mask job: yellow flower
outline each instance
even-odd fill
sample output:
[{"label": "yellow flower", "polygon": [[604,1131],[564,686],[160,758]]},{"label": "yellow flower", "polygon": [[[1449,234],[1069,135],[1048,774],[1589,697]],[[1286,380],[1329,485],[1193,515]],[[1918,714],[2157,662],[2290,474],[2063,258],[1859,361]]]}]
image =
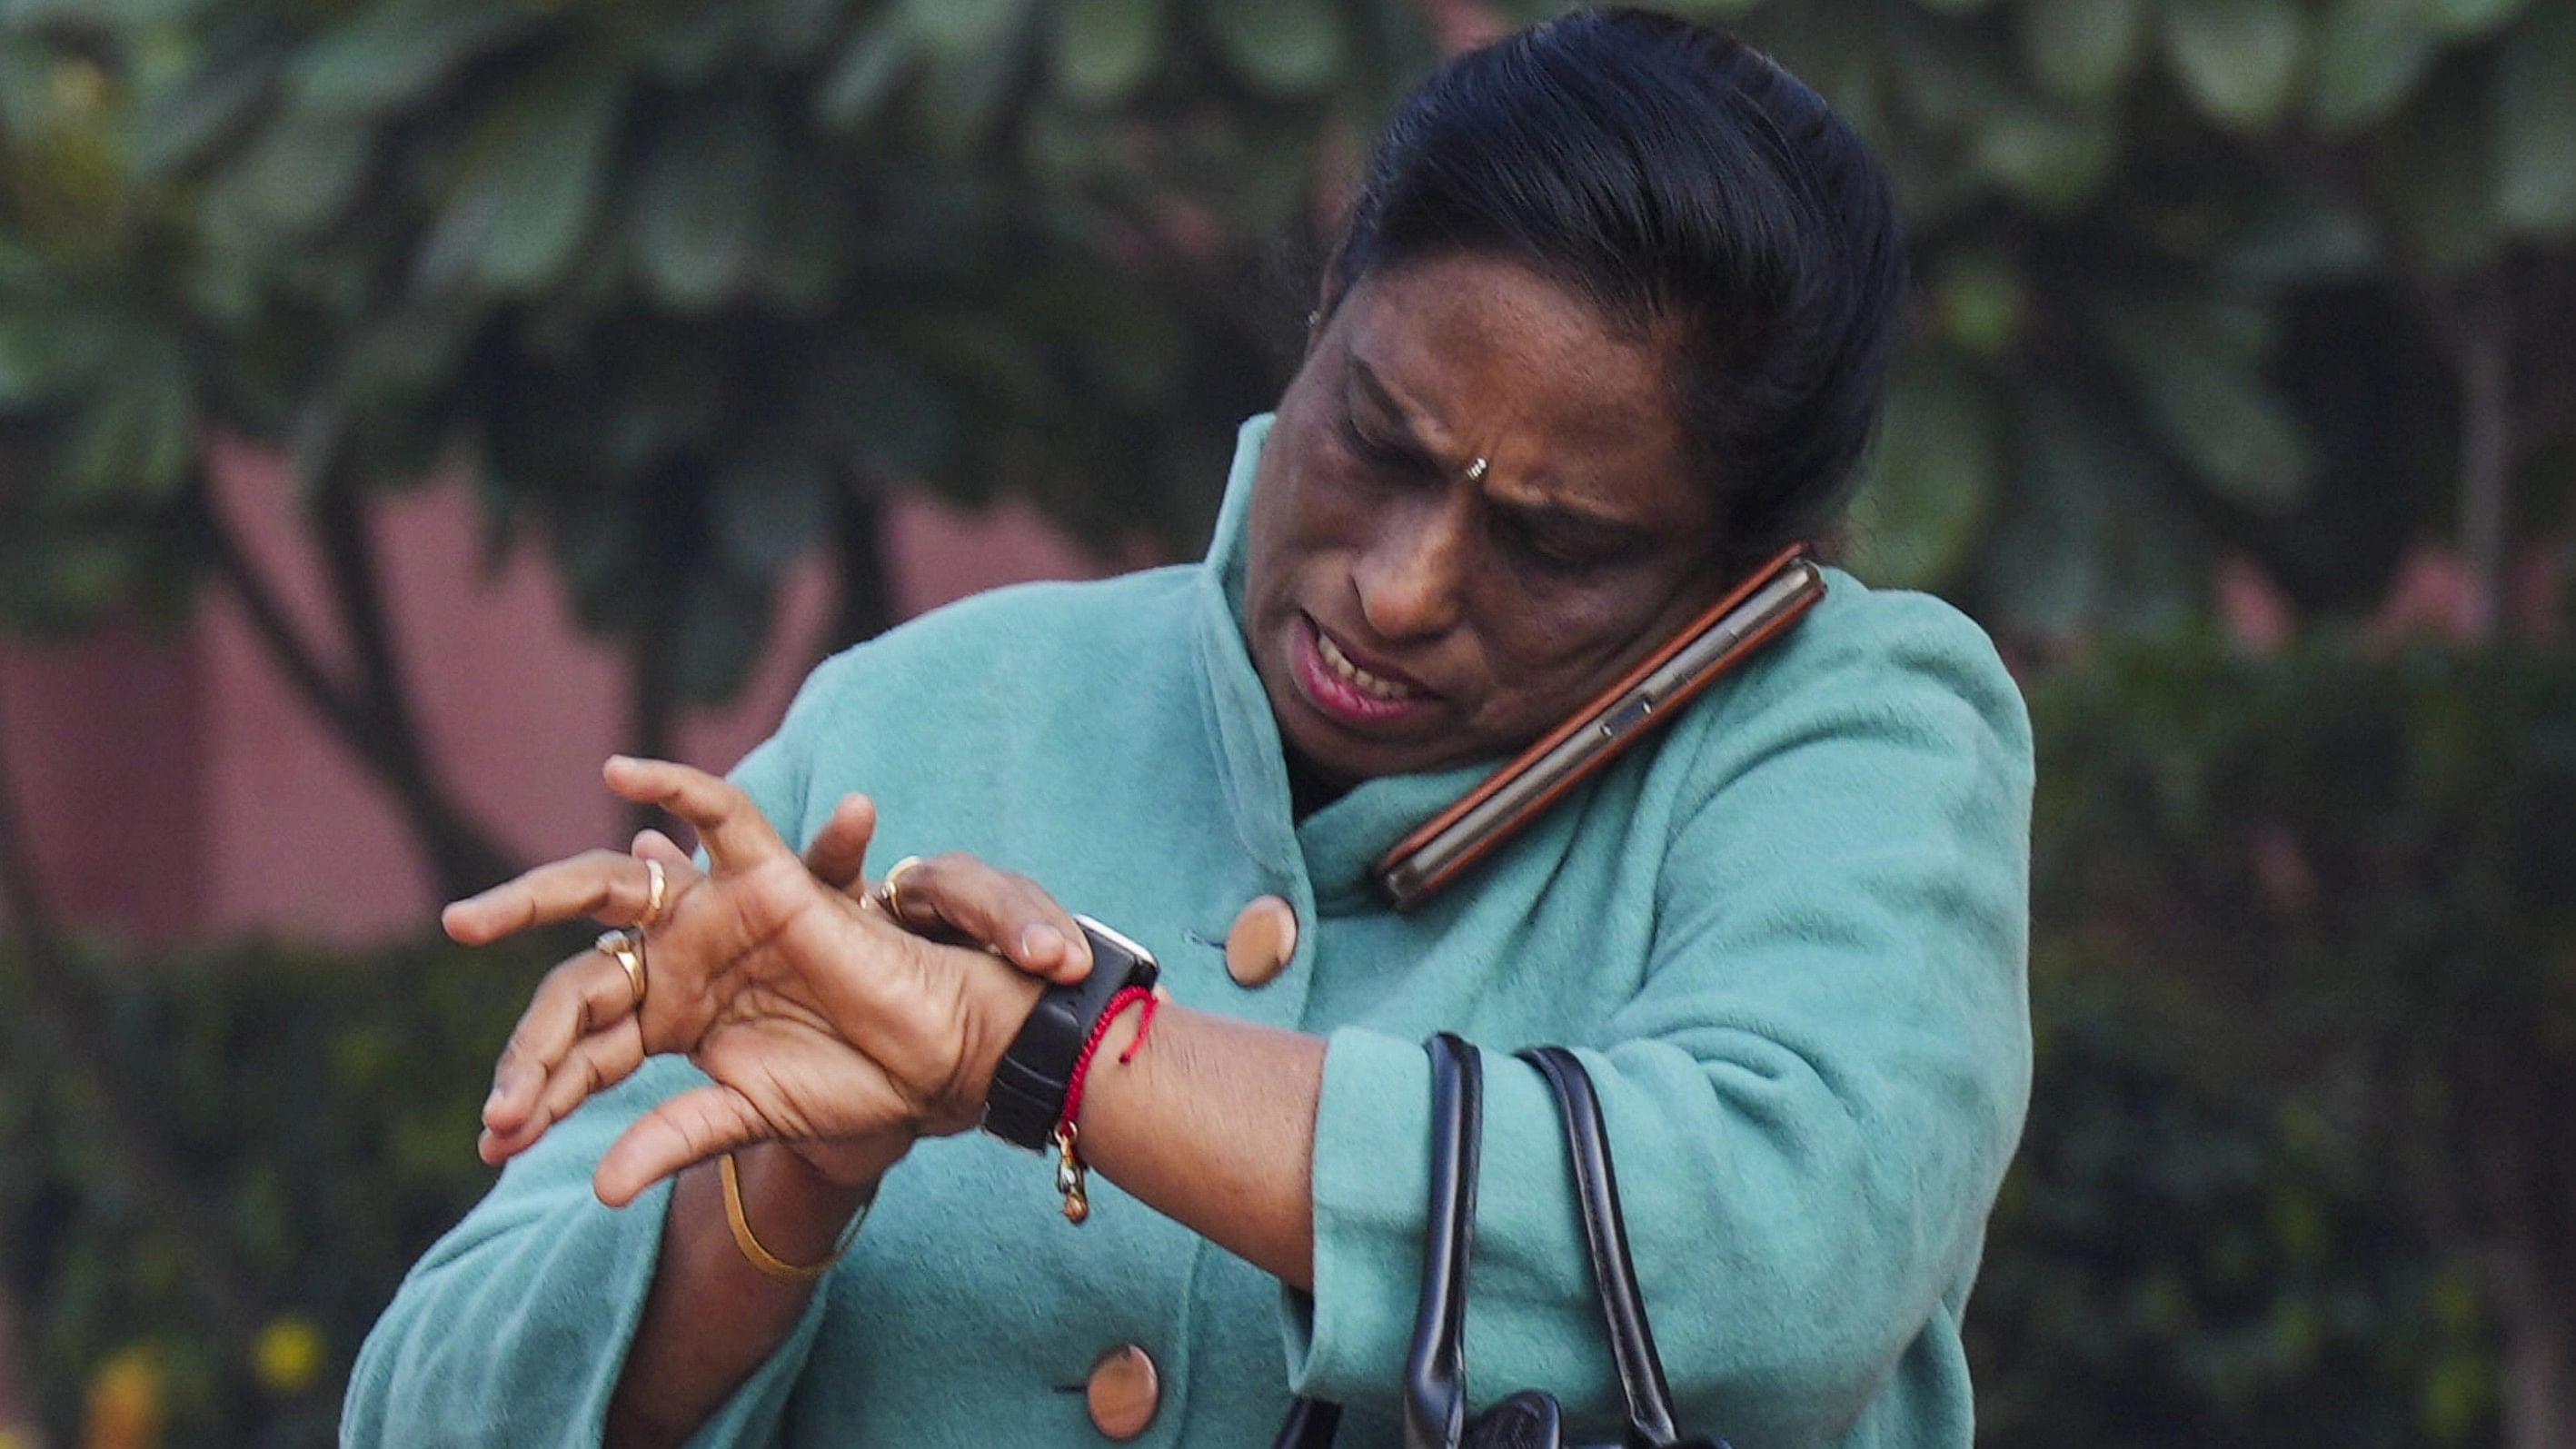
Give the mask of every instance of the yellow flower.
[{"label": "yellow flower", "polygon": [[271,1321],[258,1336],[254,1349],[255,1373],[261,1385],[279,1395],[295,1394],[311,1386],[323,1367],[324,1341],[321,1332],[307,1317],[289,1314]]},{"label": "yellow flower", "polygon": [[123,1350],[98,1367],[89,1384],[82,1442],[84,1449],[158,1449],[164,1423],[163,1374],[157,1358],[149,1349],[137,1346]]}]

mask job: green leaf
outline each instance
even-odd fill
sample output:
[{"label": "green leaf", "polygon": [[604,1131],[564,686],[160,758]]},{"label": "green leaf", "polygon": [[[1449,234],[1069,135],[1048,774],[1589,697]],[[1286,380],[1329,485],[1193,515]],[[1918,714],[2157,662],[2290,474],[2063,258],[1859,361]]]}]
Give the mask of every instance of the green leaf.
[{"label": "green leaf", "polygon": [[1202,0],[1200,15],[1230,66],[1252,86],[1276,96],[1291,97],[1312,93],[1334,82],[1343,66],[1350,39],[1341,9],[1330,0]]},{"label": "green leaf", "polygon": [[2024,64],[2041,86],[2065,100],[2099,104],[2119,93],[2135,70],[2145,33],[2146,0],[2023,0],[2016,17]]},{"label": "green leaf", "polygon": [[2305,47],[2305,23],[2293,0],[2163,0],[2161,33],[2169,65],[2203,113],[2229,128],[2250,131],[2267,129],[2280,119],[2295,94]]},{"label": "green leaf", "polygon": [[1922,8],[1939,14],[1952,15],[1970,14],[1985,9],[1992,0],[1914,0]]},{"label": "green leaf", "polygon": [[800,65],[825,48],[850,8],[847,0],[766,0],[761,18],[761,45],[764,56],[775,62]]},{"label": "green leaf", "polygon": [[652,30],[647,54],[652,75],[685,87],[697,86],[736,63],[753,44],[755,17],[744,5],[689,6]]},{"label": "green leaf", "polygon": [[2506,230],[2526,236],[2561,237],[2576,227],[2576,6],[2562,4],[2543,8],[2503,43],[2495,89],[2496,211]]},{"label": "green leaf", "polygon": [[2487,267],[2503,244],[2493,192],[2497,141],[2490,126],[2497,102],[2485,75],[2470,67],[2437,69],[2421,102],[2409,108],[2406,124],[2389,128],[2367,157],[2375,192],[2386,199],[2391,220],[2415,268],[2435,280],[2455,279]]},{"label": "green leaf", "polygon": [[1971,153],[1974,169],[2047,216],[2064,218],[2080,210],[2098,194],[2117,160],[2120,138],[2117,122],[2108,114],[2074,118],[2051,117],[2034,110],[2008,106],[1989,115],[1974,129]]},{"label": "green leaf", "polygon": [[1852,569],[1876,585],[1932,589],[1955,579],[1980,534],[2000,476],[2000,454],[1993,403],[1986,387],[1958,362],[1925,357],[1905,365],[1890,384],[1883,424],[1851,511]]},{"label": "green leaf", "polygon": [[901,0],[900,11],[913,34],[933,53],[952,57],[1010,46],[1014,30],[1026,20],[1030,7],[1029,0]]},{"label": "green leaf", "polygon": [[946,392],[907,362],[855,340],[828,357],[816,372],[816,389],[821,404],[846,431],[853,446],[879,470],[903,477],[931,473],[949,461],[957,436],[957,412]]},{"label": "green leaf", "polygon": [[318,110],[374,115],[415,103],[439,85],[464,62],[522,31],[531,21],[533,7],[482,0],[389,0],[359,8],[354,16],[308,47],[295,63],[288,85],[294,102]]},{"label": "green leaf", "polygon": [[186,479],[193,456],[195,410],[185,367],[174,351],[155,350],[155,354],[119,375],[85,407],[71,439],[66,461],[69,496],[76,501],[119,499],[162,502],[174,495]]},{"label": "green leaf", "polygon": [[541,86],[489,120],[475,142],[476,158],[451,195],[423,249],[422,276],[432,284],[468,276],[502,294],[533,292],[558,279],[589,227],[607,178],[624,98],[622,79],[612,71],[594,70]]},{"label": "green leaf", "polygon": [[715,478],[714,510],[716,542],[728,566],[750,578],[770,580],[828,538],[832,506],[831,476],[823,462],[781,429],[771,429],[742,447]]},{"label": "green leaf", "polygon": [[2173,629],[2190,615],[2199,574],[2186,547],[2188,528],[2172,514],[2148,447],[2089,410],[2083,398],[2043,381],[2020,390],[2009,505],[2001,508],[1980,569],[1981,584],[2013,631],[2061,640],[2104,625],[2130,631]]},{"label": "green leaf", "polygon": [[676,117],[658,137],[635,192],[630,224],[632,252],[646,280],[664,300],[689,311],[710,307],[741,287],[749,274],[770,215],[781,144],[761,102],[748,100],[712,112]]},{"label": "green leaf", "polygon": [[2367,275],[2383,261],[2379,238],[2370,221],[2328,193],[2302,194],[2276,190],[2266,193],[2244,225],[2227,240],[2215,260],[2220,271],[2238,283],[2256,286],[2303,286],[2356,280]]},{"label": "green leaf", "polygon": [[1107,105],[1123,100],[1152,74],[1161,56],[1163,34],[1168,18],[1169,0],[1068,0],[1054,19],[1053,72],[1064,95],[1075,102],[1088,105]]},{"label": "green leaf", "polygon": [[913,67],[917,49],[911,30],[890,13],[856,29],[816,93],[813,113],[828,129],[849,132],[875,119]]},{"label": "green leaf", "polygon": [[[753,282],[761,294],[799,312],[819,311],[829,305],[834,287],[852,262],[854,223],[847,197],[827,186],[806,185],[782,188],[776,192],[770,234],[758,260]],[[790,174],[816,176],[830,174],[827,160],[811,156],[790,162]]]},{"label": "green leaf", "polygon": [[155,176],[191,163],[222,138],[247,121],[282,69],[282,58],[272,51],[251,57],[230,59],[207,58],[178,83],[150,91],[140,107],[133,126],[131,157],[137,170]]},{"label": "green leaf", "polygon": [[2466,39],[2491,32],[2514,20],[2527,8],[2528,0],[2416,0],[2418,10],[2427,27],[2447,39]]},{"label": "green leaf", "polygon": [[720,703],[738,692],[763,653],[773,602],[770,588],[720,569],[704,568],[692,571],[684,583],[681,616],[672,640],[673,686],[683,698],[696,703]]},{"label": "green leaf", "polygon": [[93,313],[62,308],[0,311],[0,409],[23,408],[45,404],[85,386],[114,357],[120,341],[117,331]]},{"label": "green leaf", "polygon": [[2228,500],[2265,513],[2284,513],[2306,498],[2311,469],[2310,449],[2303,427],[2263,373],[2270,327],[2268,316],[2254,308],[2181,295],[2147,298],[2104,298],[2090,312],[2094,334],[2105,354],[2126,378],[2147,422],[2195,474]]},{"label": "green leaf", "polygon": [[2032,306],[2028,288],[2009,262],[1994,253],[1961,249],[1943,259],[1931,290],[1932,307],[1944,339],[1966,354],[1986,360],[2006,356],[2018,348],[2027,329]]},{"label": "green leaf", "polygon": [[914,91],[914,118],[922,141],[935,156],[953,161],[967,156],[986,141],[1007,110],[1027,72],[1017,52],[1004,46],[978,51],[932,56],[922,85]]},{"label": "green leaf", "polygon": [[2306,110],[2310,122],[2328,134],[2350,134],[2381,123],[2401,106],[2435,58],[2435,41],[2418,17],[2414,0],[2337,0],[2317,33],[2314,66]]},{"label": "green leaf", "polygon": [[250,148],[216,183],[219,194],[208,205],[222,216],[255,232],[291,236],[312,232],[339,218],[350,204],[372,158],[374,135],[371,127],[340,118],[291,111],[273,118]]}]

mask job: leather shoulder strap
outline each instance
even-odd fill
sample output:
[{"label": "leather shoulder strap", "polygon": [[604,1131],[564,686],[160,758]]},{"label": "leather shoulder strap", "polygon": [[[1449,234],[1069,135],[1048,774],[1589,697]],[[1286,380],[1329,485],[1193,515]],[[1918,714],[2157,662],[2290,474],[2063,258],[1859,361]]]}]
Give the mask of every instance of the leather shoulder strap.
[{"label": "leather shoulder strap", "polygon": [[1463,1341],[1465,1303],[1468,1289],[1481,1135],[1481,1063],[1476,1048],[1451,1033],[1440,1033],[1426,1043],[1431,1065],[1432,1131],[1422,1288],[1405,1376],[1404,1432],[1406,1449],[1447,1449],[1458,1444],[1463,1431],[1466,1400]]},{"label": "leather shoulder strap", "polygon": [[1571,1161],[1574,1184],[1592,1269],[1627,1410],[1633,1444],[1665,1446],[1680,1443],[1668,1385],[1653,1339],[1632,1263],[1607,1138],[1606,1122],[1595,1089],[1579,1059],[1564,1048],[1549,1046],[1518,1053],[1543,1073],[1555,1095]]}]

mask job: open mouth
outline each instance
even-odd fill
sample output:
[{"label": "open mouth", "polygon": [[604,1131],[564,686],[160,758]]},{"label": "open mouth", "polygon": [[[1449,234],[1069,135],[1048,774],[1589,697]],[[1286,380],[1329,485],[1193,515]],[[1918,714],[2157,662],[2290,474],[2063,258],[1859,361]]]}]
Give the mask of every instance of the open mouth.
[{"label": "open mouth", "polygon": [[1382,724],[1416,715],[1432,707],[1437,697],[1415,682],[1363,667],[1309,617],[1299,618],[1296,670],[1303,694],[1321,711],[1341,723],[1360,726]]}]

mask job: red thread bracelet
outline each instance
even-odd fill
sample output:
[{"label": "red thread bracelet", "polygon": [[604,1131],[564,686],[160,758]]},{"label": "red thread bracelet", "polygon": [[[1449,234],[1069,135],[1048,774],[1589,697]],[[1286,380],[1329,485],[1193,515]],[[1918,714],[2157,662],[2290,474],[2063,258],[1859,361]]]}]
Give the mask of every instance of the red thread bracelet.
[{"label": "red thread bracelet", "polygon": [[1064,1197],[1064,1213],[1070,1223],[1081,1224],[1089,1214],[1086,1186],[1087,1167],[1079,1155],[1077,1120],[1090,1068],[1112,1024],[1127,1007],[1141,1000],[1145,1010],[1136,1036],[1117,1059],[1123,1064],[1131,1060],[1144,1043],[1160,999],[1147,987],[1128,986],[1111,996],[1076,1058],[1068,1080],[1063,1109],[1051,1137],[1058,1150],[1057,1186]]},{"label": "red thread bracelet", "polygon": [[1107,1003],[1075,1061],[1069,1079],[1059,1126],[1076,1123],[1093,1060],[1114,1023],[1127,1007],[1142,1001],[1146,1006],[1136,1037],[1117,1059],[1122,1064],[1129,1062],[1144,1043],[1158,1002],[1149,987],[1129,986],[1116,993]]}]

